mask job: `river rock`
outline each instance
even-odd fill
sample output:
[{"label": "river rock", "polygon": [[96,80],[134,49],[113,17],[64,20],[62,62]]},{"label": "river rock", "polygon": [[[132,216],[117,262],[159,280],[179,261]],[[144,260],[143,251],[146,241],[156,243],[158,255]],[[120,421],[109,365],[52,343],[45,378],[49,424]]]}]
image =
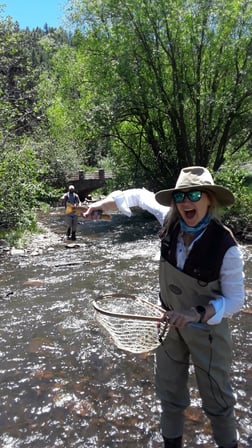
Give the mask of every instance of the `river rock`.
[{"label": "river rock", "polygon": [[2,239],[0,239],[0,247],[3,248],[9,247],[9,245],[7,241],[8,240]]},{"label": "river rock", "polygon": [[10,252],[12,256],[25,256],[25,250],[23,249],[17,249],[14,247],[13,249],[12,247]]}]

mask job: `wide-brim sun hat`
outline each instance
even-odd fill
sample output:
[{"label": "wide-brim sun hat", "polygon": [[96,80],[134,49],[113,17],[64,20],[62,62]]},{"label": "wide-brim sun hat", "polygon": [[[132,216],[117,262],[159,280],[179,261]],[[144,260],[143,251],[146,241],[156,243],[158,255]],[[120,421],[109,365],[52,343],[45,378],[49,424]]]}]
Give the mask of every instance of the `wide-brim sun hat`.
[{"label": "wide-brim sun hat", "polygon": [[189,189],[199,190],[205,192],[212,192],[216,198],[219,205],[224,207],[232,205],[234,202],[234,197],[232,192],[228,189],[222,186],[215,184],[211,174],[205,167],[195,166],[190,167],[186,167],[181,170],[175,186],[174,188],[160,191],[156,193],[155,198],[161,205],[170,206],[172,202],[172,198],[173,192],[177,190],[181,191],[185,191]]}]

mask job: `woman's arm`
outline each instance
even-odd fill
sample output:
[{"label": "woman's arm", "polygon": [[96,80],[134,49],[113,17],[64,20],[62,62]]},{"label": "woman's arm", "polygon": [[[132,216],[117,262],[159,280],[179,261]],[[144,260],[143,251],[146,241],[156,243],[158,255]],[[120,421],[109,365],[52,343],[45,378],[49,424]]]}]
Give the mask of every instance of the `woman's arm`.
[{"label": "woman's arm", "polygon": [[97,210],[101,210],[107,213],[113,211],[119,211],[124,214],[130,217],[132,215],[131,208],[134,207],[138,207],[149,212],[149,213],[153,214],[160,223],[162,225],[164,219],[169,210],[169,207],[162,206],[156,201],[154,193],[147,190],[143,188],[142,189],[130,189],[122,191],[118,190],[111,193],[105,198],[92,204],[88,209],[86,213],[83,214],[83,218],[92,219],[92,212]]},{"label": "woman's arm", "polygon": [[220,283],[223,296],[209,302],[211,303],[215,309],[215,315],[207,322],[211,325],[217,324],[221,322],[222,318],[227,318],[232,317],[233,314],[240,311],[244,304],[245,298],[244,275],[243,268],[244,264],[242,254],[239,246],[234,246],[228,249],[224,257],[220,273]]}]

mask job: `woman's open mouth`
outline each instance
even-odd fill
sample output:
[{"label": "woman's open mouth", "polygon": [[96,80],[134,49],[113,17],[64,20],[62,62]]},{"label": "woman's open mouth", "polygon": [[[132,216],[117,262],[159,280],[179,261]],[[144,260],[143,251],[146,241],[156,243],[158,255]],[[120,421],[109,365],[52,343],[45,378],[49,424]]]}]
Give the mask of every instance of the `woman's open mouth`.
[{"label": "woman's open mouth", "polygon": [[184,210],[185,219],[190,220],[194,218],[196,214],[196,210],[194,209],[186,209],[188,210]]}]

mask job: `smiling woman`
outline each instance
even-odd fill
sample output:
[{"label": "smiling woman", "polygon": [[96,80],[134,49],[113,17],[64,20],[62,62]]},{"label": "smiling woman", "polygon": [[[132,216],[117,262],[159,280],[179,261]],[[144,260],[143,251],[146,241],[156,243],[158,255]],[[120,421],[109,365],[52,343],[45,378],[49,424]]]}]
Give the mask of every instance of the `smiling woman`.
[{"label": "smiling woman", "polygon": [[[216,185],[209,171],[205,167],[193,166],[182,169],[174,188],[161,191],[155,195],[143,189],[137,189],[113,192],[106,198],[91,206],[84,216],[92,218],[92,214],[97,208],[108,211],[108,207],[116,204],[118,209],[128,214],[129,207],[138,206],[151,212],[158,218],[162,225],[161,235],[161,253],[159,269],[160,293],[160,300],[172,327],[156,352],[156,383],[158,396],[162,405],[161,426],[165,448],[179,448],[183,447],[184,411],[189,405],[188,375],[191,358],[194,366],[198,386],[206,414],[211,422],[214,438],[219,448],[237,448],[234,408],[235,401],[230,382],[229,373],[232,354],[231,338],[227,319],[240,310],[244,302],[243,263],[241,251],[231,232],[215,216],[219,208],[233,204],[234,197],[231,191],[221,185]],[[209,328],[209,333],[193,329],[188,323],[205,323]]]},{"label": "smiling woman", "polygon": [[59,27],[62,22],[63,14],[63,6],[65,2],[62,0],[50,1],[52,0],[44,0],[41,2],[34,2],[34,0],[6,0],[4,3],[5,7],[4,11],[6,16],[12,17],[13,21],[17,21],[22,29],[28,28],[32,29],[38,27],[43,28],[46,24],[51,27]]}]

